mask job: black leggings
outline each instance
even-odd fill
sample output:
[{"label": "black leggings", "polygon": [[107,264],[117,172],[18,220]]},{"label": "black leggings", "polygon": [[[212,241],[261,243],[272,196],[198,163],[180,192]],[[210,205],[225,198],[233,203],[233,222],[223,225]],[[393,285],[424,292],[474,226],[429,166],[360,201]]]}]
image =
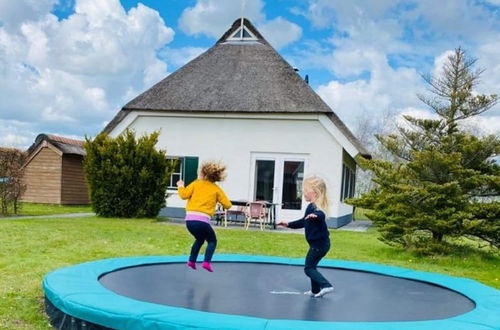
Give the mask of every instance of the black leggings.
[{"label": "black leggings", "polygon": [[211,225],[202,221],[190,220],[186,222],[186,226],[188,230],[194,237],[196,239],[192,246],[189,261],[196,262],[200,249],[204,242],[207,241],[207,245],[204,257],[204,261],[210,262],[214,253],[217,243],[216,235]]},{"label": "black leggings", "polygon": [[311,284],[311,289],[312,293],[316,294],[323,288],[332,286],[330,282],[317,270],[317,266],[320,261],[328,252],[330,248],[330,242],[328,241],[321,244],[316,245],[318,246],[310,246],[309,250],[306,257],[304,271],[306,275],[310,278]]}]

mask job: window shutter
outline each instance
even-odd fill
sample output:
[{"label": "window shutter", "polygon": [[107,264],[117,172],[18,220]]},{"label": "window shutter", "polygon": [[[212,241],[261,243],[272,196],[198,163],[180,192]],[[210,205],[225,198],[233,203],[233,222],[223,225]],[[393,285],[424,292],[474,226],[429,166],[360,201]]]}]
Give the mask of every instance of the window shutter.
[{"label": "window shutter", "polygon": [[198,175],[197,173],[198,167],[198,157],[184,157],[183,167],[184,181],[186,186],[190,184],[192,182],[197,179]]}]

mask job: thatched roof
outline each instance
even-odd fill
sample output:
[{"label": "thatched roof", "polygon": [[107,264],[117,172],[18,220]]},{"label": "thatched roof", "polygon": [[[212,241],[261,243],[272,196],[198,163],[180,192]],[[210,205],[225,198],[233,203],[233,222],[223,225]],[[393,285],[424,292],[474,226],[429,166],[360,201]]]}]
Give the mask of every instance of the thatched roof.
[{"label": "thatched roof", "polygon": [[[137,110],[179,112],[209,112],[218,113],[222,112],[241,113],[300,113],[304,114],[321,113],[332,115],[336,120],[340,121],[329,107],[296,72],[269,44],[248,20],[244,20],[245,28],[253,34],[253,40],[234,40],[231,36],[240,29],[241,22],[239,18],[213,47],[126,104],[107,126],[103,132],[109,132],[131,111]],[[343,123],[339,128],[361,153],[367,153]]]},{"label": "thatched roof", "polygon": [[86,154],[84,147],[84,141],[72,139],[64,137],[54,135],[44,134],[39,134],[36,138],[34,143],[28,148],[27,152],[30,154],[36,150],[41,143],[45,141],[51,144],[61,151],[64,154],[71,154],[80,155],[84,156]]}]

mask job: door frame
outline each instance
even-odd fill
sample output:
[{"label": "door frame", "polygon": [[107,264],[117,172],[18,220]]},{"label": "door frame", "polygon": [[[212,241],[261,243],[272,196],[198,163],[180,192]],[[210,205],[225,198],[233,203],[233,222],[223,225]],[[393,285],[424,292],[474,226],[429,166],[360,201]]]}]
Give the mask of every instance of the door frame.
[{"label": "door frame", "polygon": [[[256,189],[256,160],[271,160],[275,162],[273,196],[273,203],[282,204],[283,177],[284,173],[284,165],[285,161],[302,161],[304,164],[304,176],[306,175],[308,167],[308,160],[309,154],[299,153],[282,153],[260,152],[251,152],[250,163],[249,188],[248,195],[251,200],[255,199]],[[283,210],[280,205],[276,205],[275,212],[276,212],[275,217],[277,221],[283,220],[287,221],[301,218],[306,206],[305,200],[302,197],[301,210]]]}]

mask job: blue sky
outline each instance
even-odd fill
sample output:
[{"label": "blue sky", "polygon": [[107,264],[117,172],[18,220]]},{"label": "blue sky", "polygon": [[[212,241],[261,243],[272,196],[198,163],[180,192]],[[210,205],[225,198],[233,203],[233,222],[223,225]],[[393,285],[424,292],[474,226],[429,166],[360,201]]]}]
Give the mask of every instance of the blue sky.
[{"label": "blue sky", "polygon": [[[36,0],[0,0],[0,146],[27,148],[38,134],[46,133],[78,138],[96,135],[124,104],[213,45],[240,15],[241,0]],[[282,56],[304,76],[308,75],[311,86],[354,132],[366,127],[383,129],[387,121],[398,122],[402,114],[427,117],[434,116],[417,98],[415,94],[427,92],[420,75],[424,73],[438,74],[440,66],[454,48],[461,46],[473,57],[478,59],[477,67],[485,69],[477,92],[500,95],[500,0],[425,0],[413,1],[391,0],[246,0],[244,13]],[[477,131],[500,134],[500,104],[467,124]]]}]

